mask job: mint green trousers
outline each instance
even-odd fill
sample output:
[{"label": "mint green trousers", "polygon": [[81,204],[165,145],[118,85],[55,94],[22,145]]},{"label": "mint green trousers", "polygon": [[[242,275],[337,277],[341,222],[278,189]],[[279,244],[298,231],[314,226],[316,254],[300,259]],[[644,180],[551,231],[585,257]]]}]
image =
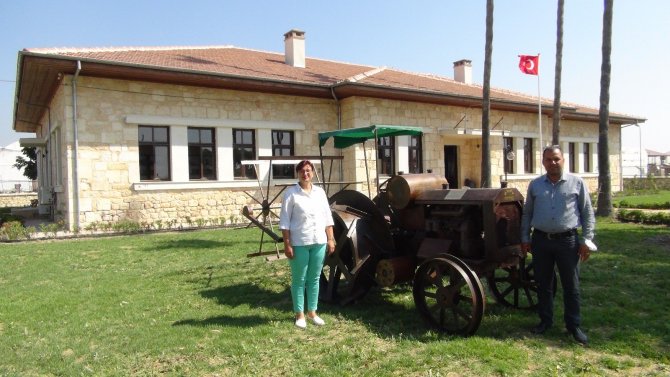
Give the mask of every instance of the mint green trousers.
[{"label": "mint green trousers", "polygon": [[293,304],[293,309],[295,313],[300,313],[304,312],[305,293],[306,290],[307,306],[308,312],[317,311],[319,291],[319,281],[325,257],[326,244],[314,244],[302,246],[293,246],[294,258],[289,260],[292,275],[291,292]]}]

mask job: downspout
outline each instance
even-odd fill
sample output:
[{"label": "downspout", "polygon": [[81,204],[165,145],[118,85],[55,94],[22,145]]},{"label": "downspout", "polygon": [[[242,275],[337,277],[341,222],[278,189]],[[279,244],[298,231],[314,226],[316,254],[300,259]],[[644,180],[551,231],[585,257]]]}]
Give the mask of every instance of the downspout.
[{"label": "downspout", "polygon": [[620,191],[624,191],[624,181],[623,162],[622,137],[623,129],[626,126],[622,124],[619,131],[619,141],[618,139],[619,145],[619,187]]},{"label": "downspout", "polygon": [[77,66],[75,74],[72,80],[73,125],[74,148],[73,151],[73,203],[74,225],[74,231],[78,232],[80,227],[79,200],[79,194],[78,161],[78,136],[77,113],[77,80],[81,70],[81,61],[77,59]]}]

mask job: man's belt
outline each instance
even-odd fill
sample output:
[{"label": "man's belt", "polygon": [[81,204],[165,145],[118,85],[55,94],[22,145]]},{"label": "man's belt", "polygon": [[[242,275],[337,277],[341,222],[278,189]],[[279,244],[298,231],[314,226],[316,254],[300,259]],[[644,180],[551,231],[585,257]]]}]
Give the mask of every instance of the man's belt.
[{"label": "man's belt", "polygon": [[538,229],[534,229],[533,233],[542,236],[547,239],[559,239],[571,237],[576,235],[577,233],[577,229],[572,229],[564,232],[554,233],[545,232]]}]

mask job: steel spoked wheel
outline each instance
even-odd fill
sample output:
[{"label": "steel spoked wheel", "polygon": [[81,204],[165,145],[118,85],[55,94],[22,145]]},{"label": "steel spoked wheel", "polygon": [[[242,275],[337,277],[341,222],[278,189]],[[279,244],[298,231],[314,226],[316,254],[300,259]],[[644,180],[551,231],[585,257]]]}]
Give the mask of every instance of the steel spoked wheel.
[{"label": "steel spoked wheel", "polygon": [[528,258],[520,258],[519,262],[515,265],[503,268],[496,269],[487,276],[488,286],[497,302],[505,306],[520,309],[534,309],[537,304],[537,286],[534,279],[532,259]]},{"label": "steel spoked wheel", "polygon": [[320,299],[326,302],[345,304],[349,303],[365,295],[374,284],[374,258],[369,254],[360,252],[354,245],[354,241],[348,236],[349,230],[346,225],[348,223],[353,224],[357,223],[358,219],[344,215],[334,217],[334,233],[337,244],[335,252],[331,255],[326,256],[320,279]]},{"label": "steel spoked wheel", "polygon": [[[538,301],[538,288],[534,276],[532,256],[530,254],[525,258],[520,258],[519,263],[513,266],[497,269],[492,272],[487,276],[488,286],[497,302],[505,306],[526,310],[532,310],[536,309]],[[553,287],[553,294],[556,294],[557,277],[554,272]]]},{"label": "steel spoked wheel", "polygon": [[415,304],[420,314],[428,324],[439,331],[455,335],[468,336],[474,334],[480,325],[484,311],[484,293],[475,274],[466,265],[446,257],[430,259],[421,264],[415,275],[413,290]]},{"label": "steel spoked wheel", "polygon": [[365,195],[357,191],[343,190],[331,196],[330,201],[334,224],[333,230],[336,242],[336,248],[333,254],[326,257],[320,280],[320,296],[324,301],[337,302],[341,304],[347,304],[364,296],[375,283],[375,270],[376,264],[383,256],[384,251],[395,250],[393,239],[382,214],[372,201]]}]

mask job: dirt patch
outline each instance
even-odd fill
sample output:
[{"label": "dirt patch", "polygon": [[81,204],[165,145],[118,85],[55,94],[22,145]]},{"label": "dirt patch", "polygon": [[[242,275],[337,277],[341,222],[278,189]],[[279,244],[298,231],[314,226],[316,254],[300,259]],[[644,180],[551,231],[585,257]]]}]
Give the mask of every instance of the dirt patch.
[{"label": "dirt patch", "polygon": [[661,246],[664,250],[669,251],[670,251],[670,234],[662,234],[664,235],[659,235],[652,237],[649,238],[648,241],[656,245]]}]

